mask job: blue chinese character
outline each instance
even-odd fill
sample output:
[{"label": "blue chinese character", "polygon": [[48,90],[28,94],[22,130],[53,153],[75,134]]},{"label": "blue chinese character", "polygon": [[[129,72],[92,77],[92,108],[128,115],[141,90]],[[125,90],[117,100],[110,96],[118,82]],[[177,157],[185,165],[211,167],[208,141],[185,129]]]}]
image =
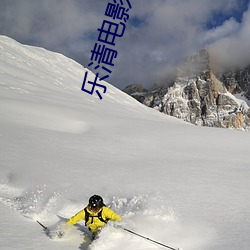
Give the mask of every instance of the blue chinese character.
[{"label": "blue chinese character", "polygon": [[[129,19],[129,15],[125,13],[125,8],[120,6],[118,3],[117,5],[110,3],[108,3],[107,8],[105,14],[105,15],[114,18],[112,19],[116,19],[116,18],[120,20],[124,19],[124,23],[125,22]],[[129,9],[126,10],[126,11],[127,12]]]},{"label": "blue chinese character", "polygon": [[[124,34],[126,26],[124,23],[120,22],[120,24],[115,23],[105,20],[104,19],[101,29],[98,29],[99,33],[98,41],[111,45],[115,46],[115,37],[122,37]],[[118,55],[117,51],[106,47],[106,45],[101,45],[96,42],[94,48],[95,49],[91,50],[92,54],[91,57],[91,61],[88,66],[94,65],[94,60],[98,64],[93,68],[96,70],[100,68],[100,63],[102,63],[110,66],[114,66],[113,61]],[[120,5],[114,0],[113,0],[114,4],[108,3],[105,15],[114,19],[122,20],[126,23],[130,16],[124,12],[128,12],[132,7],[129,0],[126,1],[129,7],[127,9],[123,7],[123,0],[120,0]],[[97,83],[97,79],[98,79],[99,73],[96,74],[94,81],[87,81],[88,72],[85,72],[85,75],[81,90],[92,95],[94,91],[95,91],[100,99],[103,99],[99,91],[94,89],[97,87],[103,88],[103,93],[106,93],[107,88],[103,85]],[[101,65],[101,68],[110,74],[112,71],[105,66]],[[92,84],[91,91],[85,88],[86,83]],[[109,76],[106,72],[106,75],[99,79],[101,81],[109,77]],[[123,26],[120,34],[118,34],[119,25]]]},{"label": "blue chinese character", "polygon": [[93,58],[95,62],[96,61],[98,60],[98,64],[103,63],[112,66],[114,66],[113,61],[113,59],[117,57],[118,52],[115,50],[105,47],[105,45],[98,45],[98,50],[97,47],[97,43],[95,43],[94,50],[91,50],[92,54],[91,59],[89,60],[93,61]]},{"label": "blue chinese character", "polygon": [[[126,0],[130,9],[132,8],[132,7],[129,0]],[[123,5],[123,1],[121,0],[120,1],[121,5]],[[114,0],[113,1],[116,5],[116,0]]]},{"label": "blue chinese character", "polygon": [[114,41],[116,36],[118,37],[122,37],[124,34],[124,33],[126,26],[124,23],[120,22],[120,23],[123,27],[121,34],[117,34],[118,30],[119,24],[118,24],[104,20],[101,29],[98,29],[99,32],[100,30],[99,38],[98,36],[98,41],[102,42],[115,46],[115,45]]},{"label": "blue chinese character", "polygon": [[[87,79],[88,72],[86,70],[84,79],[83,84],[81,90],[92,95],[96,86],[99,87],[103,88],[104,89],[103,93],[106,93],[106,89],[107,89],[105,86],[97,83],[98,73],[96,74],[94,82],[88,81],[88,83],[92,84],[92,88],[91,91],[84,89]],[[102,99],[102,97],[98,90],[96,90],[96,92],[99,98]]]}]

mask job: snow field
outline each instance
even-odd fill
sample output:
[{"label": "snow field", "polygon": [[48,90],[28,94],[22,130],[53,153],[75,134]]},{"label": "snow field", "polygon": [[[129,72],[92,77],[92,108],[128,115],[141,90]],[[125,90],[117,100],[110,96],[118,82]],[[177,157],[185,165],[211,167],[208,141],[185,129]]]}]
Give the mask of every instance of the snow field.
[{"label": "snow field", "polygon": [[[62,239],[49,239],[35,220],[55,229],[60,223],[58,215],[68,219],[86,205],[90,196],[96,193],[102,195],[106,204],[123,217],[122,226],[145,236],[174,247],[180,247],[186,250],[233,250],[237,249],[248,250],[250,245],[249,234],[250,203],[249,198],[250,177],[249,164],[249,133],[237,131],[196,127],[159,113],[144,106],[107,83],[107,91],[101,102],[97,96],[92,96],[80,91],[82,82],[86,69],[64,56],[41,49],[22,45],[6,37],[0,36],[0,210],[2,215],[1,224],[0,249],[83,249],[119,249],[123,250],[132,249],[163,249],[158,246],[110,225],[103,230],[97,240],[91,244],[85,235],[84,223],[71,228]],[[14,235],[13,241],[8,240]]]},{"label": "snow field", "polygon": [[[63,194],[55,193],[49,194],[47,186],[38,187],[33,190],[23,192],[18,189],[5,184],[0,184],[0,192],[1,202],[13,210],[18,212],[23,216],[35,222],[38,220],[43,222],[52,231],[49,235],[54,241],[63,242],[74,246],[79,244],[80,249],[101,249],[116,249],[127,242],[125,249],[131,249],[133,246],[136,249],[159,249],[158,245],[134,235],[124,231],[125,230],[115,228],[112,224],[106,227],[99,235],[99,239],[92,243],[87,236],[89,234],[82,221],[78,226],[65,229],[65,236],[61,239],[57,239],[57,230],[64,228],[66,219],[62,218],[68,218],[83,208],[83,203],[76,203],[72,201],[66,200]],[[182,244],[191,248],[204,244],[204,236],[200,234],[198,229],[209,230],[199,224],[195,225],[186,225],[174,212],[172,208],[165,206],[165,198],[161,195],[143,195],[138,197],[136,196],[128,198],[105,197],[110,202],[106,204],[120,214],[123,218],[121,225],[128,229],[157,241],[162,242],[163,238],[170,246],[177,246],[177,244]],[[60,215],[64,216],[60,219]]]}]

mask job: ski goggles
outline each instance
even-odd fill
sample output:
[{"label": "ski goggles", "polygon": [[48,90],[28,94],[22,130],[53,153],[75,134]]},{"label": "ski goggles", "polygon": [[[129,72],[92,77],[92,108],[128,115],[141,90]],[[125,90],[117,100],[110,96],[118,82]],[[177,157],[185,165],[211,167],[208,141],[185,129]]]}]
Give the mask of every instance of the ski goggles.
[{"label": "ski goggles", "polygon": [[89,207],[91,211],[96,212],[100,210],[102,208],[100,208],[96,206],[90,205]]}]

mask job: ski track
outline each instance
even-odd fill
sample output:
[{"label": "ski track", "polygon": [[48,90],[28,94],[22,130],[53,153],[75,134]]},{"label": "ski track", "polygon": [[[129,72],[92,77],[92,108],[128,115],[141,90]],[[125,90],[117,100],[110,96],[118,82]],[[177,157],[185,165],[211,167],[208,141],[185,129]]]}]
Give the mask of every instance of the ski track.
[{"label": "ski track", "polygon": [[[65,199],[63,193],[56,192],[51,193],[46,185],[28,190],[23,190],[13,186],[9,183],[0,183],[0,201],[9,208],[18,212],[22,216],[35,222],[38,220],[45,223],[50,230],[51,235],[48,235],[56,241],[61,241],[72,247],[78,245],[80,249],[84,250],[111,249],[118,249],[124,246],[121,240],[128,242],[126,249],[143,249],[145,250],[162,249],[162,247],[156,244],[114,227],[111,223],[104,228],[100,234],[98,239],[91,243],[87,234],[87,230],[82,222],[71,229],[67,229],[63,239],[56,238],[57,233],[65,224],[65,220],[58,218],[57,214],[60,214],[67,218],[74,214],[78,210],[83,208],[81,203],[73,202]],[[172,209],[164,205],[164,198],[160,195],[142,195],[128,198],[117,198],[115,197],[107,198],[108,201],[107,205],[119,213],[123,218],[122,226],[138,233],[167,245],[173,246],[177,248],[185,245],[185,249],[191,249],[202,243],[204,245],[204,239],[197,240],[199,227],[195,230],[190,230],[190,224],[188,227],[180,221],[178,217]],[[187,243],[185,239],[189,239]]]}]

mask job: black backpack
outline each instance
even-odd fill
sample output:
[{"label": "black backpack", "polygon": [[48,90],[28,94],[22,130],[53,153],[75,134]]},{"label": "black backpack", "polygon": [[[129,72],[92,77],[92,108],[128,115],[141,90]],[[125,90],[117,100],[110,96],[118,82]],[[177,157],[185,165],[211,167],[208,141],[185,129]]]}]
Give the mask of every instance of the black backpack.
[{"label": "black backpack", "polygon": [[103,219],[102,214],[102,208],[101,211],[96,215],[98,216],[94,216],[90,215],[91,214],[87,211],[87,207],[84,208],[85,214],[85,226],[87,226],[87,223],[91,217],[92,220],[90,224],[94,223],[93,222],[94,217],[96,217],[101,221],[105,223],[106,223],[110,220],[109,219],[105,220]]}]

